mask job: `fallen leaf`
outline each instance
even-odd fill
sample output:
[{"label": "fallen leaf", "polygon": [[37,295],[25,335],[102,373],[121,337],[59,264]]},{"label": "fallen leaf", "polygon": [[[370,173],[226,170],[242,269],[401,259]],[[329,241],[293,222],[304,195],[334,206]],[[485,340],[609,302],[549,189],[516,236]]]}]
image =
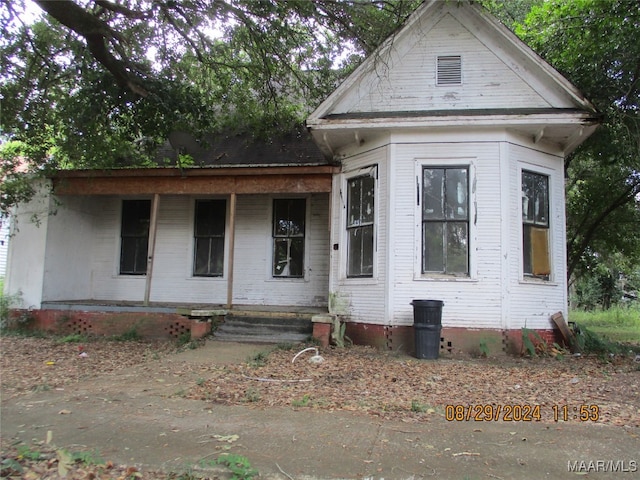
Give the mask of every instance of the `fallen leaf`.
[{"label": "fallen leaf", "polygon": [[65,450],[59,449],[61,450],[57,450],[58,464],[58,475],[64,478],[68,475],[69,470],[73,465],[75,463],[71,454]]},{"label": "fallen leaf", "polygon": [[215,435],[212,437],[221,442],[233,443],[239,439],[239,436],[235,434],[231,435]]}]

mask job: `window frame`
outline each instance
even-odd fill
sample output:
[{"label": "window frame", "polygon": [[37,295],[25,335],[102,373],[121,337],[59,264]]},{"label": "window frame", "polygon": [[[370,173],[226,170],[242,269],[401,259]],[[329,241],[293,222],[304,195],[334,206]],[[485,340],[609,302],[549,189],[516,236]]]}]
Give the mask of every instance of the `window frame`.
[{"label": "window frame", "polygon": [[[228,202],[226,198],[196,198],[193,203],[191,249],[192,247],[191,262],[191,277],[196,278],[223,278],[225,274],[227,244],[227,234]],[[198,205],[207,202],[219,202],[224,203],[222,218],[222,233],[198,235]],[[215,272],[197,273],[198,239],[209,239],[209,250],[211,250],[211,243],[213,239],[217,239],[217,243],[221,243],[222,251],[220,265],[221,271]],[[210,267],[210,260],[208,263],[208,267]]]},{"label": "window frame", "polygon": [[[152,203],[151,199],[137,198],[131,199],[122,199],[120,203],[120,221],[118,275],[123,276],[146,276],[148,267],[148,254],[149,233],[151,218],[151,213]],[[125,205],[134,203],[140,204],[145,203],[148,205],[148,214],[145,219],[139,217],[138,221],[146,222],[146,235],[125,233],[125,227],[124,223],[126,218],[125,211]],[[123,270],[123,264],[126,245],[129,245],[129,239],[143,239],[143,243],[135,244],[135,252],[137,252],[139,246],[144,245],[144,252],[142,265],[138,265],[138,263],[135,259],[140,257],[134,252],[134,261],[133,270]],[[137,268],[142,266],[145,268]]]},{"label": "window frame", "polygon": [[[377,234],[378,206],[378,164],[360,168],[352,172],[344,177],[345,207],[345,215],[343,223],[344,244],[346,245],[344,256],[344,278],[351,280],[364,280],[376,278],[377,273],[376,262],[377,241],[376,240]],[[369,178],[372,180],[372,191],[373,210],[370,220],[362,222],[362,193],[360,196],[360,217],[357,222],[350,224],[350,186],[355,180]],[[371,273],[362,273],[362,261],[360,261],[361,273],[353,273],[350,271],[351,253],[351,233],[364,228],[371,229]],[[364,254],[361,242],[360,257],[362,259]]]},{"label": "window frame", "polygon": [[[520,168],[519,173],[520,185],[519,220],[521,228],[520,243],[521,253],[520,257],[522,278],[526,281],[543,282],[548,283],[553,281],[552,223],[551,220],[552,202],[552,176],[550,172],[545,172],[530,168]],[[530,175],[544,178],[546,185],[546,196],[545,200],[546,214],[546,221],[540,221],[535,218],[528,220],[525,217],[525,191],[524,187],[525,175]],[[527,245],[526,243],[527,229],[533,228],[546,233],[543,247],[546,251],[546,261],[542,260],[546,267],[547,273],[538,274],[534,272],[534,248],[530,240],[529,258],[527,258]],[[533,271],[527,271],[528,267]]]},{"label": "window frame", "polygon": [[[270,222],[271,230],[270,248],[271,258],[269,273],[270,279],[277,280],[281,280],[285,279],[294,280],[306,279],[308,271],[308,247],[307,242],[309,223],[310,200],[307,196],[301,197],[295,197],[279,196],[271,198],[271,218]],[[276,275],[275,268],[277,241],[279,239],[302,239],[302,272],[298,275]],[[304,202],[303,229],[302,234],[294,235],[277,235],[275,222],[277,213],[276,202],[289,202],[292,201],[299,201]]]},{"label": "window frame", "polygon": [[[476,181],[476,157],[468,156],[439,156],[435,157],[414,157],[414,180],[415,184],[414,201],[414,271],[413,280],[418,281],[463,282],[477,282],[477,255],[476,251],[478,243],[477,228]],[[466,168],[468,173],[468,236],[467,240],[468,266],[468,274],[448,274],[432,272],[422,272],[422,250],[423,246],[422,215],[423,202],[422,177],[423,167],[430,168]]]},{"label": "window frame", "polygon": [[[471,274],[471,217],[470,166],[466,164],[427,164],[423,163],[420,167],[420,196],[419,200],[420,204],[419,212],[420,226],[420,243],[419,247],[420,255],[420,276],[436,276],[470,278]],[[446,177],[447,171],[464,170],[466,174],[466,213],[463,218],[448,218],[446,211],[447,189],[447,181]],[[439,198],[442,208],[442,218],[425,218],[425,189],[424,176],[426,170],[443,170],[442,179],[445,198]],[[448,250],[447,233],[449,225],[464,224],[466,228],[466,253],[465,257],[466,271],[448,271]],[[426,270],[426,263],[425,227],[430,224],[437,224],[442,226],[442,262],[445,270]]]}]

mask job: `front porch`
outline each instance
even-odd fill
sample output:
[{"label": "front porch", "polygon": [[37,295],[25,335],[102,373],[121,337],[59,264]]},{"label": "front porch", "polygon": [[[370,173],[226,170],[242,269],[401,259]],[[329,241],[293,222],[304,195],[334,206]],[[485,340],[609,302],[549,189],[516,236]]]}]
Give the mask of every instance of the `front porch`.
[{"label": "front porch", "polygon": [[235,305],[228,309],[225,305],[158,302],[146,304],[141,302],[87,300],[44,301],[40,309],[15,312],[28,320],[29,328],[59,334],[72,334],[92,336],[132,336],[150,340],[173,339],[199,339],[213,332],[222,339],[272,343],[297,342],[306,340],[313,335],[313,318],[328,315],[326,307],[256,305]]}]

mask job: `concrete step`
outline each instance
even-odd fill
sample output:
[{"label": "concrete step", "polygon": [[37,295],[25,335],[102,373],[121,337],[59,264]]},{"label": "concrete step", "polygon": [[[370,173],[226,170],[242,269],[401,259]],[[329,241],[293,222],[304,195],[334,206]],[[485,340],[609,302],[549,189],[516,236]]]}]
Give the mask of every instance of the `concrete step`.
[{"label": "concrete step", "polygon": [[306,341],[311,337],[313,329],[310,315],[287,316],[283,317],[274,315],[264,316],[231,314],[226,316],[224,322],[220,324],[214,333],[215,337],[221,340],[269,343],[296,343]]}]

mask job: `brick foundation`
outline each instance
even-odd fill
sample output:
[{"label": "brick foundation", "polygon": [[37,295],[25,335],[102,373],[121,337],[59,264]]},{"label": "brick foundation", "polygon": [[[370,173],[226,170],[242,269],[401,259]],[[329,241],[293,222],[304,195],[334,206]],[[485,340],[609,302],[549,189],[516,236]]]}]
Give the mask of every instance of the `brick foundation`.
[{"label": "brick foundation", "polygon": [[[522,338],[522,330],[518,329],[507,330],[491,329],[475,329],[452,327],[442,327],[440,338],[440,354],[465,353],[475,355],[486,353],[492,356],[505,354],[520,355],[525,353]],[[415,355],[414,326],[388,326],[358,323],[347,323],[346,335],[357,345],[370,345],[382,349],[402,352]],[[534,345],[542,341],[548,344],[557,343],[562,345],[562,337],[559,330],[534,330],[529,336]]]},{"label": "brick foundation", "polygon": [[313,323],[313,330],[312,337],[317,340],[322,347],[328,347],[330,342],[330,337],[332,325],[328,323]]},{"label": "brick foundation", "polygon": [[25,326],[30,329],[65,335],[72,334],[95,336],[119,336],[134,331],[141,338],[150,340],[177,339],[187,334],[191,340],[201,338],[211,333],[211,322],[191,319],[178,314],[122,312],[123,313],[48,310],[36,310],[28,311],[16,310],[11,313],[14,318],[23,318],[30,317],[30,321],[26,322]]}]

